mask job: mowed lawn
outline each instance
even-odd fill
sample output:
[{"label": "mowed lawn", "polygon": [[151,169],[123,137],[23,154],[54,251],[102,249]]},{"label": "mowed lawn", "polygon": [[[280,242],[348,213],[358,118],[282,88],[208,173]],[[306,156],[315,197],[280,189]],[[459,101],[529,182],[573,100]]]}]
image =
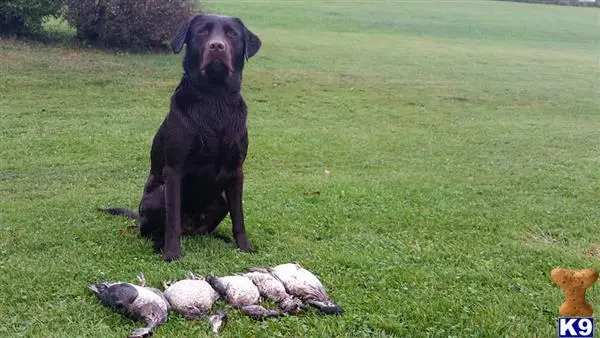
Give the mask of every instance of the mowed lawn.
[{"label": "mowed lawn", "polygon": [[[2,39],[0,43],[0,337],[122,337],[140,325],[101,306],[85,287],[90,280],[135,281],[136,272],[143,271],[151,284],[158,287],[163,280],[183,277],[186,272],[229,274],[253,266],[270,266],[297,260],[320,277],[334,300],[346,310],[343,316],[323,316],[312,310],[300,316],[257,322],[244,317],[220,301],[214,308],[229,308],[230,321],[222,337],[358,337],[362,336],[445,337],[555,337],[556,317],[563,295],[549,278],[552,268],[600,268],[600,118],[598,9],[488,1],[253,1],[249,2],[213,1],[205,9],[240,17],[263,40],[263,48],[246,66],[243,93],[249,106],[250,150],[246,164],[245,211],[248,232],[259,252],[247,255],[213,237],[185,238],[182,260],[165,265],[124,218],[95,213],[94,208],[117,205],[136,209],[148,171],[150,140],[168,110],[170,96],[181,75],[181,55],[139,55]],[[173,312],[168,322],[156,330],[155,337],[208,337],[209,325],[203,321],[185,321]],[[600,312],[600,287],[588,291],[588,301]],[[220,226],[222,233],[231,234],[229,217]]]}]

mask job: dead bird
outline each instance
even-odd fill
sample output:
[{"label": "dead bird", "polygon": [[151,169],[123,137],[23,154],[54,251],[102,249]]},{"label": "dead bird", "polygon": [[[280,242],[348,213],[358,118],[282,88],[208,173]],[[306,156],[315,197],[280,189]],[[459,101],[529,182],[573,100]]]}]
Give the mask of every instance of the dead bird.
[{"label": "dead bird", "polygon": [[281,281],[275,277],[266,269],[253,267],[254,268],[248,268],[248,272],[243,275],[250,278],[257,288],[260,294],[263,298],[272,300],[278,304],[282,312],[288,314],[298,314],[301,310],[303,304],[301,300],[287,293],[285,287]]},{"label": "dead bird", "polygon": [[320,311],[327,314],[341,314],[343,311],[341,307],[331,301],[325,288],[318,278],[309,271],[305,269],[297,262],[282,264],[268,270],[283,283],[287,292],[288,293],[299,298],[310,305],[316,308]]},{"label": "dead bird", "polygon": [[147,287],[144,275],[140,272],[137,277],[140,285],[124,282],[102,282],[90,283],[88,287],[100,300],[102,304],[110,308],[118,311],[132,318],[145,322],[146,327],[136,329],[129,334],[127,338],[137,338],[148,337],[152,335],[155,328],[167,321],[168,310],[170,306],[168,302],[162,294],[160,290],[151,287]]},{"label": "dead bird", "polygon": [[170,304],[172,309],[181,314],[184,319],[191,319],[206,318],[211,325],[214,333],[218,333],[227,322],[228,317],[226,311],[219,311],[213,315],[209,315],[214,303],[220,296],[203,277],[192,272],[188,272],[188,279],[173,281],[165,281],[163,285],[165,289],[164,294]]},{"label": "dead bird", "polygon": [[214,303],[220,296],[203,277],[192,272],[188,272],[187,279],[167,281],[163,282],[164,289],[164,295],[173,309],[182,315],[186,319],[197,319],[206,315],[210,312]]},{"label": "dead bird", "polygon": [[239,309],[246,315],[256,319],[262,319],[281,315],[280,311],[270,310],[258,304],[260,301],[260,293],[258,289],[254,284],[250,278],[242,275],[232,275],[221,277],[209,276],[207,279],[209,284],[233,307]]}]

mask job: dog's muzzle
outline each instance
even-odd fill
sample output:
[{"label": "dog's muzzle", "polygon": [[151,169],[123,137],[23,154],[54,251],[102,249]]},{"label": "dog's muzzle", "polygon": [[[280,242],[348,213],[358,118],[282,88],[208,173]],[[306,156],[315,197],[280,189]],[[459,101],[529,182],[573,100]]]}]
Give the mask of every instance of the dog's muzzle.
[{"label": "dog's muzzle", "polygon": [[219,39],[212,39],[205,44],[205,50],[201,67],[201,71],[205,73],[209,72],[215,75],[223,73],[223,75],[231,75],[233,72],[231,52],[231,49],[226,41]]}]

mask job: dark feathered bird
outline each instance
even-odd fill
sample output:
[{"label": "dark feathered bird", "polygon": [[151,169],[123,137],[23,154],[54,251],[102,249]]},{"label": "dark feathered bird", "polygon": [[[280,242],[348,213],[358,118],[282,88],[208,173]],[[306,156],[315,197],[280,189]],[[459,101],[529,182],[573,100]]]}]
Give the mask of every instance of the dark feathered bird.
[{"label": "dark feathered bird", "polygon": [[151,336],[155,328],[164,323],[167,319],[167,312],[170,307],[168,302],[159,290],[155,288],[147,287],[143,273],[139,273],[138,278],[140,285],[124,282],[98,282],[89,284],[88,288],[98,297],[102,304],[137,320],[143,321],[146,325],[145,327],[136,329],[129,334],[127,338],[139,338]]}]

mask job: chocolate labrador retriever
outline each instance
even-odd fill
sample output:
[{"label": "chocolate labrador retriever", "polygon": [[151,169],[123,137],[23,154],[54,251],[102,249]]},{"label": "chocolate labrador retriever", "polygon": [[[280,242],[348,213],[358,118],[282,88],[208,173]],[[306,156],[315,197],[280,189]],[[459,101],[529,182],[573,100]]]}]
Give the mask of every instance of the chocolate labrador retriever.
[{"label": "chocolate labrador retriever", "polygon": [[151,152],[151,167],[139,207],[139,215],[127,208],[116,208],[99,209],[113,214],[124,215],[139,221],[141,235],[152,239],[154,251],[162,253],[163,261],[177,260],[181,254],[181,235],[212,233],[229,212],[231,218],[233,235],[239,249],[246,252],[255,250],[246,234],[242,202],[244,176],[242,167],[247,154],[248,136],[246,127],[247,107],[241,94],[242,74],[245,62],[257,53],[261,46],[261,40],[248,29],[240,19],[212,14],[200,14],[190,19],[180,27],[171,42],[172,52],[179,53],[186,44],[183,66],[184,74],[171,99],[170,110],[154,137]]}]

